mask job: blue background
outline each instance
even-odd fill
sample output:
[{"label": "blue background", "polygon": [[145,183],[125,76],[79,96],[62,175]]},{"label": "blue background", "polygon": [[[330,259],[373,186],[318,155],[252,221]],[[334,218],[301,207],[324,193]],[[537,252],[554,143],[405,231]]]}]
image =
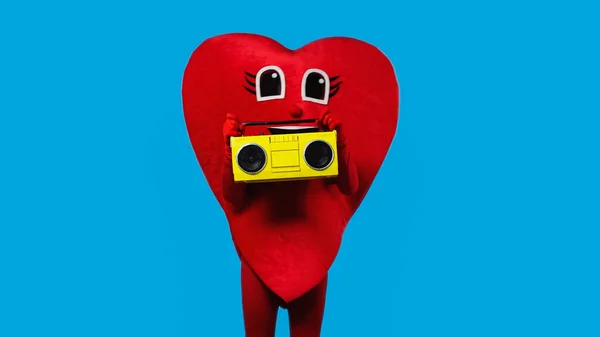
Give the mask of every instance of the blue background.
[{"label": "blue background", "polygon": [[[191,52],[207,37],[228,32],[245,31],[269,35],[293,49],[322,36],[343,35],[363,39],[380,47],[393,61],[401,85],[402,107],[398,133],[387,159],[364,204],[350,223],[338,260],[332,268],[323,336],[600,336],[599,102],[598,7],[580,1],[457,1],[414,1],[393,5],[378,1],[359,3],[333,1],[279,2],[116,2],[3,2],[0,6],[0,150],[0,336],[242,336],[239,267],[225,219],[206,184],[189,143],[182,115],[180,89],[182,74]],[[280,314],[277,336],[288,336],[286,312]]]}]

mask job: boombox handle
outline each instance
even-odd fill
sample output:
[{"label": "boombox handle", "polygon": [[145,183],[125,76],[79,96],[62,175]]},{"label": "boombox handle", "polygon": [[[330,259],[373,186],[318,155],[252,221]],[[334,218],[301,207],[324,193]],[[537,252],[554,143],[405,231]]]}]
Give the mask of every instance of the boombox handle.
[{"label": "boombox handle", "polygon": [[313,123],[317,121],[317,119],[302,119],[300,120],[293,120],[271,121],[267,121],[251,122],[247,122],[239,123],[247,126],[256,126],[281,125],[285,125],[303,123]]}]

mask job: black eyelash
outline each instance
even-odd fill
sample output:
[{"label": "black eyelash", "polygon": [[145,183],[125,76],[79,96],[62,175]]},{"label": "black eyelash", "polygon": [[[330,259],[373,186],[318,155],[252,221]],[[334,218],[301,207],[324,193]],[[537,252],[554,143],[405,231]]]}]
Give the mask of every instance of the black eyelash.
[{"label": "black eyelash", "polygon": [[[331,98],[339,91],[340,87],[340,86],[343,82],[341,81],[331,86],[330,87],[330,93],[329,98]],[[330,77],[330,83],[333,82],[339,78],[340,77],[339,75],[337,76]]]},{"label": "black eyelash", "polygon": [[[256,76],[248,72],[244,72],[247,77],[245,77],[247,84],[253,88],[257,87],[256,86],[256,84],[254,82],[247,78],[248,77],[252,78],[250,79],[255,79],[256,77]],[[254,95],[256,95],[256,91],[246,86],[244,86],[244,89],[250,93]]]},{"label": "black eyelash", "polygon": [[337,92],[338,92],[340,87],[338,85],[334,91],[330,93],[329,98],[330,98],[334,97]]}]

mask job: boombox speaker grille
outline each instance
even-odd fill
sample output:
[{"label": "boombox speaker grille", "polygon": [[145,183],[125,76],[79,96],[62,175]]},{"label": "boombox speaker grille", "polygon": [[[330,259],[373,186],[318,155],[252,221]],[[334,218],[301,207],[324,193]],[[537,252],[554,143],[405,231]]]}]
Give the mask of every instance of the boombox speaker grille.
[{"label": "boombox speaker grille", "polygon": [[305,149],[304,158],[307,165],[316,170],[323,170],[327,168],[332,163],[333,159],[333,149],[329,144],[324,141],[317,140],[310,143]]},{"label": "boombox speaker grille", "polygon": [[263,148],[255,144],[249,144],[241,148],[237,156],[237,162],[240,168],[245,172],[251,174],[255,174],[263,170],[266,165],[266,161],[267,155]]}]

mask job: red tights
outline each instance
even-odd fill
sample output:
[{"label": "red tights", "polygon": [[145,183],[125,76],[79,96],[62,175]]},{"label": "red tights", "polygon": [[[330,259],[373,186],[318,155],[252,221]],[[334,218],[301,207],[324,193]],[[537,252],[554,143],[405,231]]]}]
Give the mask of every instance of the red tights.
[{"label": "red tights", "polygon": [[319,337],[323,318],[327,284],[327,277],[317,286],[301,297],[287,304],[266,287],[246,264],[242,262],[241,278],[242,288],[242,299],[244,322],[246,337],[274,337],[278,310],[280,306],[288,308],[290,331],[290,337]]}]

